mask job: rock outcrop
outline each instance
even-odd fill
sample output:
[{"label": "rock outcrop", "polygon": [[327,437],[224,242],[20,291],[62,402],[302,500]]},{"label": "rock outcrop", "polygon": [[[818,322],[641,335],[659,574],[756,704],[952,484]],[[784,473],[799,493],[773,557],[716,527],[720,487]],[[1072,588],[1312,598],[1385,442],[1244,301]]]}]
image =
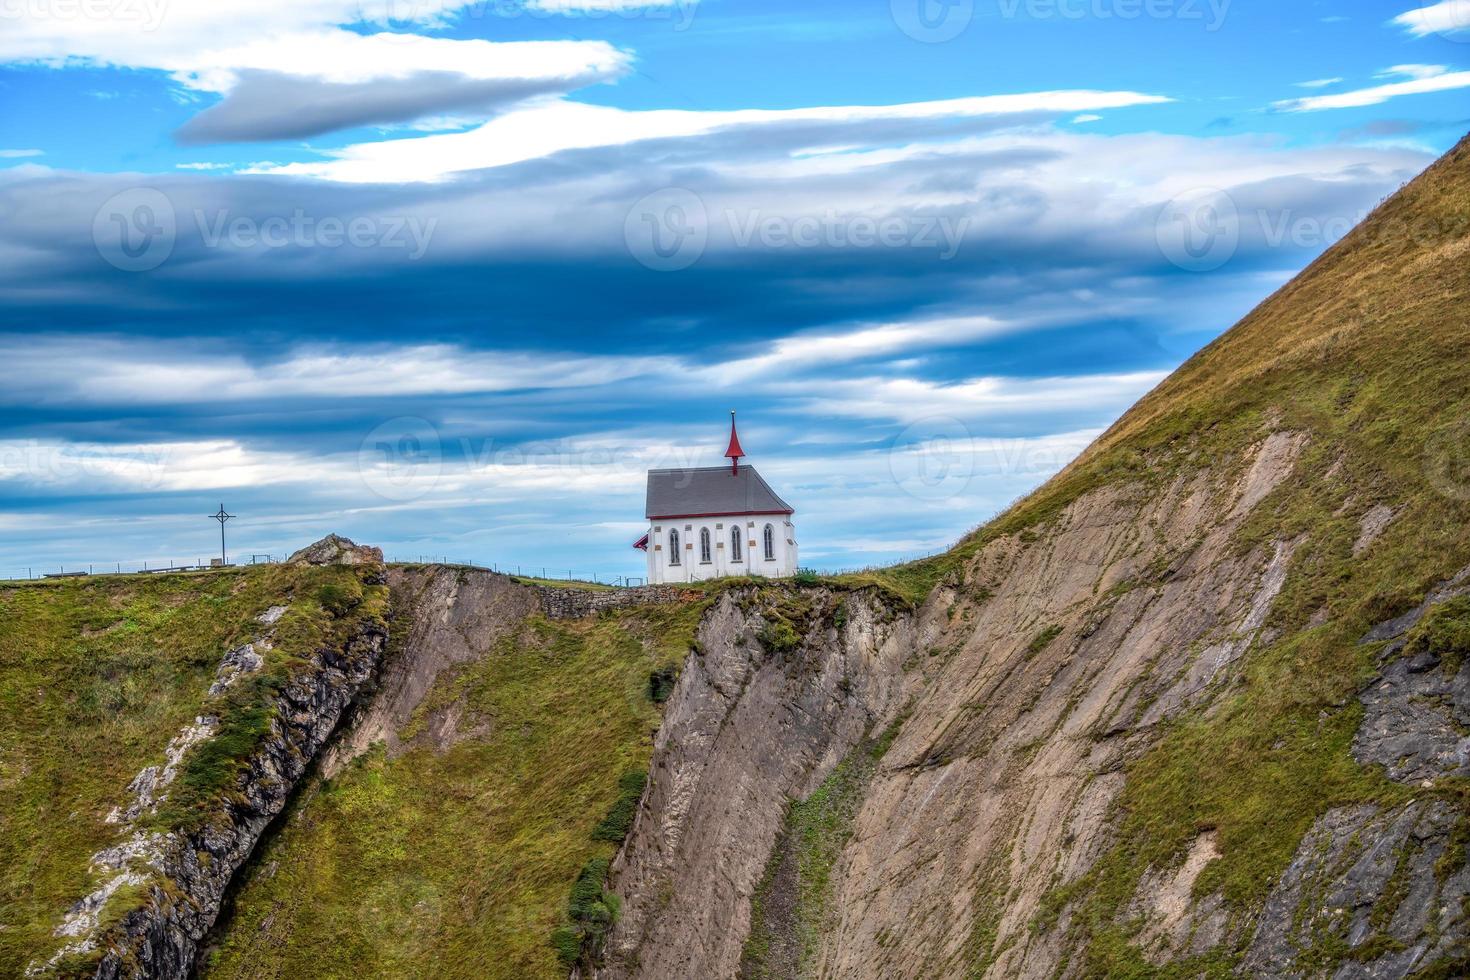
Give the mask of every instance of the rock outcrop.
[{"label": "rock outcrop", "polygon": [[[1423,966],[1458,961],[1461,969],[1470,968],[1470,867],[1464,850],[1470,837],[1470,814],[1441,801],[1427,800],[1390,807],[1367,805],[1333,808],[1318,819],[1268,901],[1245,963],[1254,974],[1298,977],[1312,974],[1324,951],[1347,951],[1353,959],[1332,974],[1338,979],[1404,977]],[[1365,714],[1353,742],[1353,756],[1362,764],[1380,766],[1394,782],[1428,789],[1441,779],[1470,776],[1470,663],[1447,665],[1434,650],[1404,650],[1411,631],[1446,602],[1470,593],[1469,567],[1433,591],[1422,605],[1369,631],[1363,643],[1382,643],[1379,674],[1359,695]]]},{"label": "rock outcrop", "polygon": [[623,913],[608,942],[606,977],[733,977],[752,921],[750,905],[791,802],[810,795],[862,738],[893,723],[911,690],[903,666],[916,647],[913,621],[874,590],[847,593],[825,590],[749,589],[724,593],[702,623],[697,648],[680,675],[656,744],[654,765],[640,816],[611,874],[612,887],[624,898]]},{"label": "rock outcrop", "polygon": [[[27,975],[83,974],[102,980],[183,980],[193,974],[198,947],[220,913],[226,890],[272,820],[282,812],[294,787],[331,738],[345,712],[377,670],[388,640],[386,625],[374,616],[351,613],[335,644],[310,651],[281,678],[265,702],[251,706],[268,725],[239,764],[228,791],[208,799],[206,811],[173,816],[167,821],[160,814],[190,753],[209,746],[232,720],[212,712],[239,708],[223,698],[240,679],[260,671],[286,607],[264,609],[258,620],[262,632],[251,642],[224,653],[202,714],[167,746],[164,765],[145,769],[130,785],[134,802],[114,810],[108,821],[121,825],[119,842],[93,856],[93,869],[102,883],[70,911],[55,933],[69,941],[50,961],[32,964]],[[297,554],[313,556],[303,563],[366,565],[361,574],[368,584],[381,580],[383,567],[366,562],[373,552],[334,536]]]},{"label": "rock outcrop", "polygon": [[107,948],[94,975],[99,979],[146,978],[153,980],[182,980],[192,975],[196,951],[217,917],[233,875],[247,859],[270,822],[282,812],[293,788],[330,738],[344,712],[376,668],[385,646],[386,633],[379,628],[366,628],[352,636],[342,650],[322,651],[310,670],[290,681],[276,699],[277,722],[249,759],[233,799],[197,830],[149,835],[99,856],[99,866],[146,869],[145,900],[102,939]]},{"label": "rock outcrop", "polygon": [[318,566],[339,565],[381,565],[384,560],[382,549],[369,546],[359,546],[350,540],[335,534],[330,534],[322,539],[292,554],[287,563]]}]

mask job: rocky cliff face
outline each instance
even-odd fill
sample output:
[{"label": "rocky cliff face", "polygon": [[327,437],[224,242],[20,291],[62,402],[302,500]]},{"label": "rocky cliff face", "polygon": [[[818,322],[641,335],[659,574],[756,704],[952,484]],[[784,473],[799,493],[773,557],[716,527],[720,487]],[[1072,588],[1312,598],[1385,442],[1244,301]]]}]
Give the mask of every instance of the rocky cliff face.
[{"label": "rocky cliff face", "polygon": [[[876,593],[799,593],[798,645],[777,656],[760,643],[768,614],[757,601],[724,597],[700,629],[702,653],[689,659],[660,734],[651,789],[612,882],[626,904],[609,950],[608,976],[735,976],[751,929],[751,907],[790,802],[807,799],[861,741],[904,718],[866,790],[837,865],[822,930],[794,960],[802,976],[964,976],[979,962],[974,932],[983,924],[994,950],[993,976],[1050,975],[1062,967],[1067,944],[1031,932],[1043,895],[1083,874],[1107,843],[1124,761],[1167,719],[1233,683],[1238,660],[1262,628],[1283,580],[1294,542],[1277,540],[1237,554],[1227,544],[1253,508],[1288,476],[1306,439],[1297,433],[1272,433],[1226,474],[1201,473],[1154,496],[1108,490],[1085,496],[1063,512],[1046,538],[1001,537],[982,550],[919,609],[903,609]],[[848,614],[840,630],[832,622],[839,603]]]},{"label": "rocky cliff face", "polygon": [[780,656],[750,639],[764,629],[760,604],[724,597],[704,624],[659,736],[651,785],[611,881],[625,902],[599,974],[611,977],[744,977],[1455,976],[1467,973],[1470,592],[1464,365],[1470,354],[1470,142],[1378,211],[1360,230],[1149,396],[1064,474],[941,560],[913,609],[849,597],[865,613],[834,631],[831,593],[812,594],[791,648]]},{"label": "rocky cliff face", "polygon": [[623,914],[609,939],[607,977],[735,976],[751,925],[751,903],[792,800],[808,797],[861,740],[894,723],[910,689],[903,666],[916,648],[915,623],[874,590],[846,593],[827,590],[747,589],[724,593],[700,625],[697,650],[686,662],[660,730],[643,810],[611,876],[612,887],[623,899]]},{"label": "rocky cliff face", "polygon": [[[262,611],[253,641],[224,654],[202,711],[167,747],[164,765],[144,769],[131,784],[132,800],[114,810],[107,820],[119,825],[119,842],[92,857],[99,886],[70,910],[55,932],[68,941],[53,958],[30,965],[27,975],[80,974],[101,978],[187,978],[193,973],[197,949],[220,912],[226,889],[306,770],[335,731],[343,714],[378,667],[387,639],[386,624],[367,608],[340,609],[331,634],[307,633],[314,645],[294,655],[288,668],[277,663],[277,627],[292,609],[279,605]],[[361,574],[342,580],[348,585],[374,587],[384,572],[372,557],[343,539],[330,539],[292,559],[306,565],[361,565]],[[218,793],[198,793],[200,780],[222,770]],[[192,792],[193,809],[179,809],[177,797]],[[332,581],[325,587],[341,591],[345,586]]]}]

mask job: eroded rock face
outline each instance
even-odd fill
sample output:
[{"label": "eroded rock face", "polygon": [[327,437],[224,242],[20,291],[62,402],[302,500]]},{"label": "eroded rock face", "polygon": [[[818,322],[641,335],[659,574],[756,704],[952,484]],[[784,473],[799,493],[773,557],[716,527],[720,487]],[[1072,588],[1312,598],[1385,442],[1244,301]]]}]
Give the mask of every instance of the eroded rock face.
[{"label": "eroded rock face", "polygon": [[[941,626],[931,675],[902,730],[882,762],[833,878],[839,920],[821,943],[818,976],[1044,977],[1078,961],[1065,910],[1055,929],[1033,928],[1044,895],[1083,876],[1112,842],[1113,803],[1124,785],[1123,766],[1153,743],[1162,722],[1228,691],[1238,675],[1239,661],[1263,629],[1297,542],[1277,541],[1243,554],[1230,545],[1232,533],[1289,473],[1305,439],[1280,433],[1258,444],[1238,480],[1198,473],[1146,496],[1115,488],[1082,496],[1036,539],[1000,538],[975,556],[958,582],[932,597],[922,615]],[[1139,906],[1148,955],[1160,962],[1208,949],[1224,937],[1219,910],[1147,900]],[[1215,855],[1206,838],[1186,864],[1190,884]],[[1159,871],[1156,880],[1183,895],[1173,871]]]},{"label": "eroded rock face", "polygon": [[624,899],[622,917],[609,939],[604,977],[735,977],[750,924],[750,904],[792,799],[807,797],[864,736],[893,722],[911,689],[902,666],[915,647],[913,619],[897,615],[875,592],[840,594],[818,589],[793,594],[800,611],[788,611],[803,638],[797,647],[783,650],[767,641],[774,611],[756,590],[727,593],[708,614],[699,631],[699,651],[690,657],[678,682],[656,744],[653,771],[636,826],[614,866],[611,885]]},{"label": "eroded rock face", "polygon": [[1413,803],[1395,810],[1361,806],[1332,809],[1316,823],[1268,901],[1244,967],[1254,976],[1301,977],[1322,975],[1312,957],[1336,944],[1358,950],[1357,956],[1331,973],[1335,979],[1405,977],[1421,964],[1465,954],[1470,938],[1464,903],[1470,892],[1470,871],[1461,858],[1456,869],[1441,866],[1460,815],[1446,803]]},{"label": "eroded rock face", "polygon": [[1354,743],[1354,755],[1362,763],[1383,765],[1392,780],[1415,783],[1447,776],[1470,776],[1470,714],[1470,663],[1451,674],[1436,655],[1424,653],[1411,657],[1392,657],[1380,677],[1361,696],[1366,715]]},{"label": "eroded rock face", "polygon": [[[1231,544],[1233,533],[1290,473],[1308,440],[1300,433],[1266,434],[1229,477],[1200,471],[1147,495],[1114,486],[1078,498],[1043,534],[995,539],[916,610],[893,617],[872,607],[858,633],[838,636],[818,623],[791,656],[751,655],[762,616],[727,596],[701,627],[703,650],[684,670],[656,749],[653,778],[627,847],[614,866],[613,887],[626,901],[607,951],[606,977],[733,977],[750,927],[750,904],[790,800],[806,798],[865,734],[904,713],[906,719],[868,781],[845,848],[831,874],[831,916],[801,974],[824,977],[887,977],[1050,976],[1078,961],[1065,916],[1054,930],[1032,928],[1045,893],[1082,876],[1108,847],[1125,763],[1154,743],[1160,723],[1231,690],[1245,652],[1260,638],[1299,541],[1278,539],[1244,554]],[[1157,894],[1137,898],[1148,956],[1158,962],[1208,951],[1227,937],[1227,918],[1218,900],[1195,901],[1192,884],[1219,852],[1205,834],[1181,868],[1152,872]]]},{"label": "eroded rock face", "polygon": [[[1353,955],[1331,975],[1338,980],[1405,977],[1427,963],[1470,958],[1470,869],[1463,843],[1454,844],[1470,817],[1444,801],[1424,800],[1390,810],[1370,805],[1333,808],[1318,819],[1268,900],[1245,962],[1255,974],[1289,977],[1318,976],[1314,958],[1325,948],[1347,948]],[[1364,765],[1380,765],[1391,780],[1428,789],[1441,778],[1470,775],[1470,738],[1463,735],[1470,723],[1470,663],[1451,673],[1434,654],[1402,655],[1407,634],[1438,604],[1470,592],[1470,568],[1435,590],[1419,607],[1368,632],[1364,643],[1383,643],[1381,674],[1360,693],[1365,715],[1353,742],[1353,756]]]},{"label": "eroded rock face", "polygon": [[268,824],[282,811],[294,786],[334,731],[341,716],[379,664],[386,642],[386,633],[379,627],[364,627],[339,650],[318,652],[310,670],[301,673],[284,687],[277,699],[277,717],[270,734],[250,758],[246,772],[239,778],[239,791],[196,832],[135,835],[110,862],[114,867],[147,869],[146,899],[101,940],[106,951],[94,975],[100,980],[159,978],[182,980],[191,975],[198,946],[218,916],[230,879],[249,856]]},{"label": "eroded rock face", "polygon": [[[388,573],[396,629],[407,631],[395,645],[396,654],[385,663],[375,690],[341,738],[332,746],[323,763],[323,774],[330,777],[376,742],[383,742],[390,755],[396,755],[405,749],[399,735],[444,669],[476,659],[498,639],[519,629],[525,618],[541,609],[536,589],[517,584],[507,577],[484,571],[429,566],[417,568],[391,568]],[[430,718],[429,732],[445,734],[444,718]]]}]

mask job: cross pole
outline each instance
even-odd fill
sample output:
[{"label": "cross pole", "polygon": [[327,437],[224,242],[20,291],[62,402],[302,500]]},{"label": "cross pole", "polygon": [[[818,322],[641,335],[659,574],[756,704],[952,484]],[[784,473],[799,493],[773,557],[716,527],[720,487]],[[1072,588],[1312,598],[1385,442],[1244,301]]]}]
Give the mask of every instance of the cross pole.
[{"label": "cross pole", "polygon": [[220,523],[221,533],[221,564],[223,567],[226,563],[225,536],[225,522],[235,517],[235,515],[231,515],[226,512],[222,502],[219,510],[215,515],[209,515]]}]

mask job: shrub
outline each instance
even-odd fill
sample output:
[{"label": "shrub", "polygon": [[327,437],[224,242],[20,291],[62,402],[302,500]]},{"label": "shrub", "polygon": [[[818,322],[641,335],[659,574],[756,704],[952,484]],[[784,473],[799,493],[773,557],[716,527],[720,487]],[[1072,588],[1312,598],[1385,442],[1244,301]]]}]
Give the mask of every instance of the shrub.
[{"label": "shrub", "polygon": [[362,603],[363,595],[361,585],[354,577],[340,583],[332,582],[322,585],[317,592],[317,600],[319,605],[334,616],[340,618]]},{"label": "shrub", "polygon": [[788,653],[795,650],[800,645],[801,636],[789,622],[783,619],[768,623],[759,633],[758,638],[762,645],[770,652],[780,654]]},{"label": "shrub", "polygon": [[571,889],[567,910],[567,923],[553,930],[549,941],[564,966],[569,968],[580,962],[590,966],[608,929],[617,919],[621,903],[616,895],[606,891],[604,885],[610,862],[604,858],[593,858],[585,865]]},{"label": "shrub", "polygon": [[650,700],[657,704],[665,703],[671,695],[678,677],[678,673],[675,667],[670,666],[650,673],[648,683],[648,696]]},{"label": "shrub", "polygon": [[607,815],[593,831],[592,836],[594,840],[621,843],[626,837],[631,827],[647,781],[647,773],[642,770],[631,770],[623,775],[620,780],[620,794]]},{"label": "shrub", "polygon": [[581,955],[582,945],[582,933],[579,929],[569,926],[563,926],[553,930],[551,937],[551,944],[563,966],[569,969],[577,962]]},{"label": "shrub", "polygon": [[821,580],[820,574],[814,570],[809,568],[801,568],[796,571],[793,578],[794,582],[799,585],[808,586],[820,584]]}]

